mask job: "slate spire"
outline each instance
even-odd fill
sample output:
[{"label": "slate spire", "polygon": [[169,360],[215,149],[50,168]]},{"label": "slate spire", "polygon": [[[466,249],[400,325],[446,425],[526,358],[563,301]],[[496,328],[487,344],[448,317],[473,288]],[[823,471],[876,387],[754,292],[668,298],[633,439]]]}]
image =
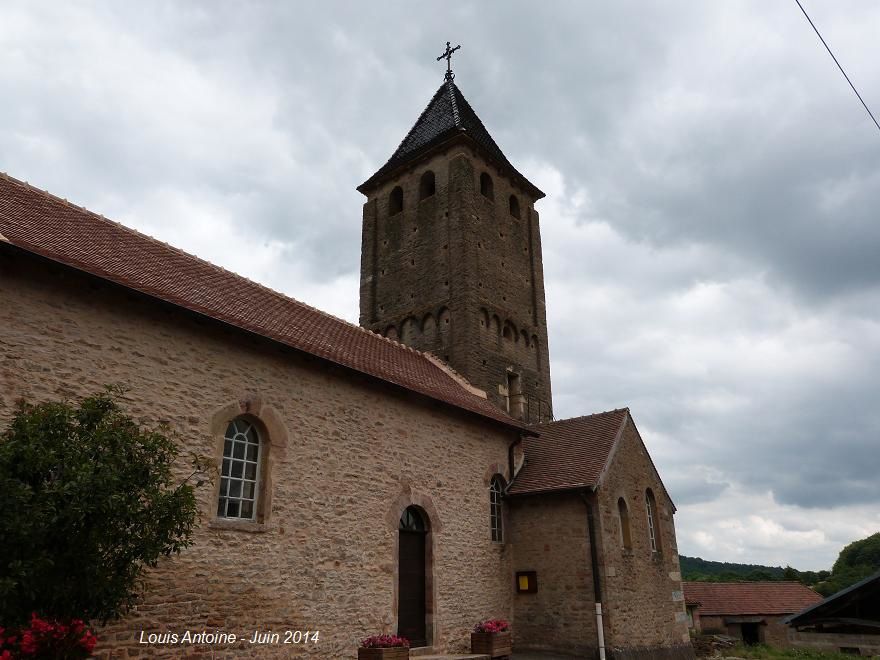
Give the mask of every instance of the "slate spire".
[{"label": "slate spire", "polygon": [[452,78],[447,77],[389,160],[374,174],[356,189],[365,194],[377,183],[399,167],[418,158],[439,145],[460,136],[473,141],[481,152],[501,170],[510,172],[511,177],[527,187],[537,199],[544,197],[543,193],[513,167],[487,130]]}]

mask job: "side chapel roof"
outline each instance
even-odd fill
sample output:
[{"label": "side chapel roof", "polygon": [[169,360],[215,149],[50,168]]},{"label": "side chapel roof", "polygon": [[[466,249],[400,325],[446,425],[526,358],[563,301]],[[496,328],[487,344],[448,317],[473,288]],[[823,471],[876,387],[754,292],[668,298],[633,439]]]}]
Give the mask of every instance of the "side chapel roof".
[{"label": "side chapel roof", "polygon": [[615,410],[542,424],[535,427],[541,436],[523,439],[526,462],[516,476],[508,491],[509,495],[520,495],[595,487],[610,457],[616,441],[629,415],[628,407]]},{"label": "side chapel roof", "polygon": [[822,600],[822,596],[798,582],[768,581],[766,582],[733,582],[721,583],[699,582],[683,582],[683,588],[686,604],[699,604],[699,615],[739,616],[756,615],[777,615],[790,614]]},{"label": "side chapel roof", "polygon": [[525,426],[498,409],[437,359],[332,316],[120,224],[113,222],[0,172],[0,242],[90,274],[217,321],[269,339],[301,351],[517,429]]},{"label": "side chapel roof", "polygon": [[388,161],[374,174],[356,189],[365,194],[377,183],[402,166],[414,160],[439,145],[459,136],[471,139],[485,156],[501,170],[506,171],[538,199],[546,196],[511,164],[452,79],[446,79]]}]

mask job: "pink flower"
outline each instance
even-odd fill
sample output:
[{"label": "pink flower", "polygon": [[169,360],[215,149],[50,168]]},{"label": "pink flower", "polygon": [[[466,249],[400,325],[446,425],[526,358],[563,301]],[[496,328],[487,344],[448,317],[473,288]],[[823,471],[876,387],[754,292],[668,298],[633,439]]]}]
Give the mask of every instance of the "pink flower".
[{"label": "pink flower", "polygon": [[509,624],[506,620],[500,619],[490,619],[481,622],[475,625],[473,632],[478,633],[494,633],[505,632],[509,630]]},{"label": "pink flower", "polygon": [[409,647],[410,645],[409,640],[403,637],[399,637],[394,635],[382,634],[384,635],[375,635],[362,640],[361,646],[365,648],[380,648]]}]

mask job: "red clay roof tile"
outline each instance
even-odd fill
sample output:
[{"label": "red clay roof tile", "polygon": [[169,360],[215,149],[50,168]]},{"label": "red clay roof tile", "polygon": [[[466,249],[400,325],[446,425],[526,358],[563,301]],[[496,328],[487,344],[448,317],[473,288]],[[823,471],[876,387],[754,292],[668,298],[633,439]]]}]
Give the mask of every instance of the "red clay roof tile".
[{"label": "red clay roof tile", "polygon": [[629,413],[627,407],[606,412],[543,424],[533,428],[540,433],[540,437],[525,438],[524,443],[526,462],[514,480],[508,492],[512,495],[530,494],[596,486],[609,457],[615,441]]},{"label": "red clay roof tile", "polygon": [[798,582],[736,582],[720,583],[698,582],[684,582],[683,587],[686,604],[699,604],[698,614],[716,616],[775,615],[793,614],[822,600],[822,596]]},{"label": "red clay roof tile", "polygon": [[422,353],[320,311],[267,288],[6,175],[0,173],[0,241],[192,311],[440,401],[512,427],[525,427],[464,386],[455,375]]}]

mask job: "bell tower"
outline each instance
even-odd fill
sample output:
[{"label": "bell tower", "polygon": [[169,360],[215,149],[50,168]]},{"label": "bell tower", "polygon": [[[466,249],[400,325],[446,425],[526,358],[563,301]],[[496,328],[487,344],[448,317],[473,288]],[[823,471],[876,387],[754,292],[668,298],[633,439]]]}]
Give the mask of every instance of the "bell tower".
[{"label": "bell tower", "polygon": [[438,357],[486,393],[490,400],[516,417],[534,424],[552,419],[551,390],[539,218],[533,204],[545,195],[511,165],[460,91],[448,65],[446,78],[388,162],[356,189],[368,198],[363,207],[360,301],[360,324],[366,328]]}]

